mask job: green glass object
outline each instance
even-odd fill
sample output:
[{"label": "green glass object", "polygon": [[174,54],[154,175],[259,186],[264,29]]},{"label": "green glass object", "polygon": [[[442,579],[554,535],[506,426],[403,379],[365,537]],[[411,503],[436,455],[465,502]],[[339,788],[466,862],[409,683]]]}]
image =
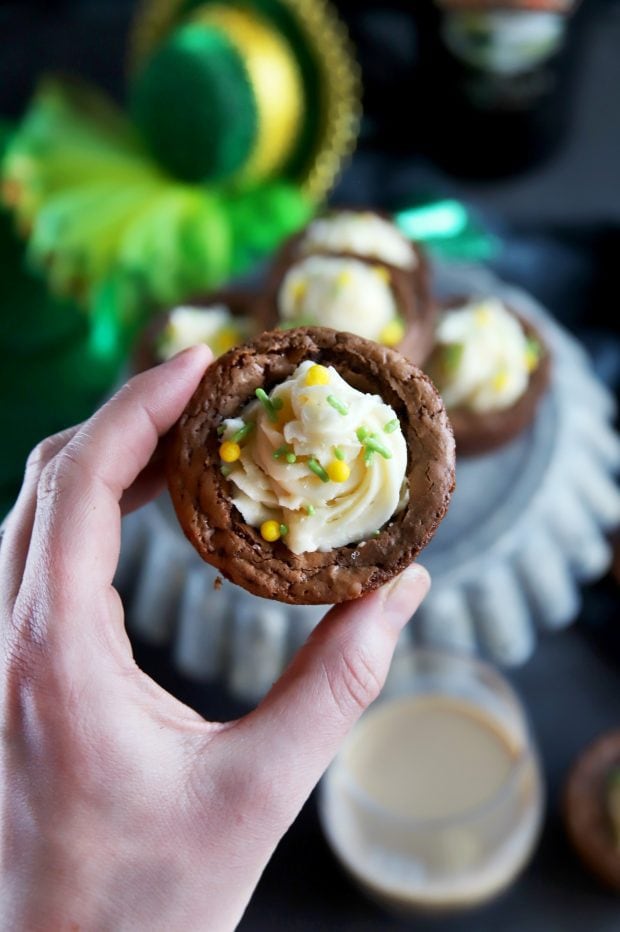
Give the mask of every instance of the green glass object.
[{"label": "green glass object", "polygon": [[155,51],[144,67],[132,79],[130,90],[130,109],[136,123],[157,160],[177,177],[188,181],[219,180],[229,178],[240,169],[251,153],[257,133],[257,108],[249,78],[241,57],[223,31],[200,24],[189,24],[178,29]]},{"label": "green glass object", "polygon": [[463,203],[452,199],[440,199],[411,206],[395,212],[393,218],[395,223],[404,235],[413,240],[422,242],[431,254],[448,261],[483,261],[491,259],[498,253],[500,246],[499,239],[480,225]]}]

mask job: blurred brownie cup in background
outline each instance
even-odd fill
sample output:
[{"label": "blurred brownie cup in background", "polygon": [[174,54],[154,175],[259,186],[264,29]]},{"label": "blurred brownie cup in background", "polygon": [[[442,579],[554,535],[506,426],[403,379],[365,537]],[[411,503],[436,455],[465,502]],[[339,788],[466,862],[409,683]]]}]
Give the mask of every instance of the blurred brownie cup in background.
[{"label": "blurred brownie cup in background", "polygon": [[134,371],[143,371],[168,359],[182,350],[197,343],[206,343],[217,357],[248,339],[265,328],[264,300],[256,292],[230,289],[203,295],[194,296],[181,305],[156,314],[138,338],[133,356]]},{"label": "blurred brownie cup in background", "polygon": [[268,279],[267,294],[272,327],[323,326],[352,333],[398,349],[418,364],[424,361],[431,349],[433,339],[434,307],[430,294],[428,263],[419,247],[407,239],[386,216],[372,210],[347,208],[332,211],[317,219],[285,243],[276,257]]},{"label": "blurred brownie cup in background", "polygon": [[523,431],[533,420],[539,403],[547,389],[550,377],[550,356],[539,333],[530,322],[514,312],[497,297],[456,297],[444,304],[440,311],[436,327],[434,349],[425,368],[442,396],[452,425],[459,454],[480,454],[502,446]]}]

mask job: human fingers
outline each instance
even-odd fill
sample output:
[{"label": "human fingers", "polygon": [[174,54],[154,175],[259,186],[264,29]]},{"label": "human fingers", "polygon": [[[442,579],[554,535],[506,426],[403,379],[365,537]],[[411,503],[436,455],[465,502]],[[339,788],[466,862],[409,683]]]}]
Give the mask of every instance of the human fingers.
[{"label": "human fingers", "polygon": [[0,550],[0,596],[4,607],[12,605],[20,585],[25,565],[35,514],[37,489],[42,471],[50,461],[80,429],[81,425],[76,425],[44,439],[31,451],[26,463],[22,485],[16,502],[2,524],[0,531],[2,543]]},{"label": "human fingers", "polygon": [[42,470],[37,489],[37,502],[30,546],[17,603],[22,616],[29,616],[32,606],[43,606],[65,618],[78,618],[83,629],[85,619],[92,616],[98,593],[110,587],[118,559],[120,544],[120,498],[150,461],[159,438],[167,432],[181,414],[211,358],[210,351],[204,346],[195,346],[160,366],[134,377],[76,433]]},{"label": "human fingers", "polygon": [[[335,607],[330,611],[258,708],[236,724],[233,730],[241,740],[249,780],[256,778],[264,793],[266,785],[277,786],[277,801],[273,798],[283,830],[294,817],[335,754],[344,738],[360,715],[376,697],[384,684],[399,633],[429,591],[430,579],[424,567],[414,564],[385,587],[360,599]],[[269,803],[264,810],[270,814]]]}]

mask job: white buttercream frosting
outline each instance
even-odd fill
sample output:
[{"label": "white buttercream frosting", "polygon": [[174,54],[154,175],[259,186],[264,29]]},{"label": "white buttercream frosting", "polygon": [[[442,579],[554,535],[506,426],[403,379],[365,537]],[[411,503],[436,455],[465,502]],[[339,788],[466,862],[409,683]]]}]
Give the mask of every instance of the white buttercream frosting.
[{"label": "white buttercream frosting", "polygon": [[449,310],[441,314],[436,333],[436,342],[440,350],[439,361],[435,374],[439,389],[448,409],[463,407],[479,413],[509,408],[526,392],[531,372],[537,361],[532,355],[532,347],[519,320],[497,298],[487,298],[482,300],[472,301],[463,307]]},{"label": "white buttercream frosting", "polygon": [[306,230],[299,246],[300,252],[307,254],[319,251],[334,252],[350,252],[363,257],[388,263],[402,269],[409,270],[417,265],[417,257],[409,242],[391,222],[372,212],[345,211],[336,212],[313,221]]},{"label": "white buttercream frosting", "polygon": [[[232,441],[244,425],[253,424],[252,430],[241,442],[241,456],[227,471],[234,488],[233,501],[247,523],[258,528],[266,520],[274,520],[287,526],[282,541],[295,553],[330,550],[371,537],[406,503],[408,496],[406,485],[407,448],[400,425],[392,408],[378,396],[363,393],[349,385],[333,367],[324,367],[330,383],[311,385],[308,373],[316,364],[307,360],[299,365],[291,377],[274,388],[269,397],[279,408],[276,416],[257,400],[248,404],[239,417],[226,420],[222,441]],[[335,462],[345,465],[349,474],[345,481],[323,481]],[[372,435],[384,452],[370,451],[357,434],[361,430],[362,437]],[[309,461],[325,472],[323,480],[310,469]]]},{"label": "white buttercream frosting", "polygon": [[199,343],[205,343],[209,345],[215,356],[221,355],[229,349],[240,343],[250,335],[249,321],[231,314],[230,310],[223,304],[202,307],[180,306],[172,311],[158,343],[157,354],[161,360],[168,359],[182,350]]},{"label": "white buttercream frosting", "polygon": [[365,338],[380,341],[382,333],[387,326],[398,317],[398,309],[389,281],[389,275],[383,267],[376,267],[355,259],[313,255],[302,260],[291,267],[285,276],[279,291],[278,300],[281,322],[321,326],[354,333]]}]

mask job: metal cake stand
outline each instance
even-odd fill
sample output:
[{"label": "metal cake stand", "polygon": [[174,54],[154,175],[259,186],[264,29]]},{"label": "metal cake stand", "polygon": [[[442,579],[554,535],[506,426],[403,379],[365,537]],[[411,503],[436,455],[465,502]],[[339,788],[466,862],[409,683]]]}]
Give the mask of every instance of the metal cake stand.
[{"label": "metal cake stand", "polygon": [[[620,524],[620,492],[613,477],[620,468],[620,440],[611,426],[616,411],[613,397],[595,377],[585,351],[530,295],[497,279],[491,272],[478,266],[439,266],[434,273],[436,294],[494,293],[535,323],[553,354],[552,384],[530,429],[496,452],[457,460],[457,486],[448,514],[421,559],[433,576],[432,590],[403,637],[420,643],[482,653],[504,666],[524,663],[534,650],[539,634],[564,627],[577,617],[580,602],[579,585],[602,576],[611,562],[611,551],[605,535]],[[237,696],[254,701],[266,691],[324,613],[322,606],[289,606],[255,597],[224,580],[221,590],[213,589],[217,571],[202,562],[180,531],[167,495],[124,520],[121,558],[116,583],[126,603],[128,625],[136,635],[154,644],[169,644],[178,670],[197,679],[221,679]]]}]

